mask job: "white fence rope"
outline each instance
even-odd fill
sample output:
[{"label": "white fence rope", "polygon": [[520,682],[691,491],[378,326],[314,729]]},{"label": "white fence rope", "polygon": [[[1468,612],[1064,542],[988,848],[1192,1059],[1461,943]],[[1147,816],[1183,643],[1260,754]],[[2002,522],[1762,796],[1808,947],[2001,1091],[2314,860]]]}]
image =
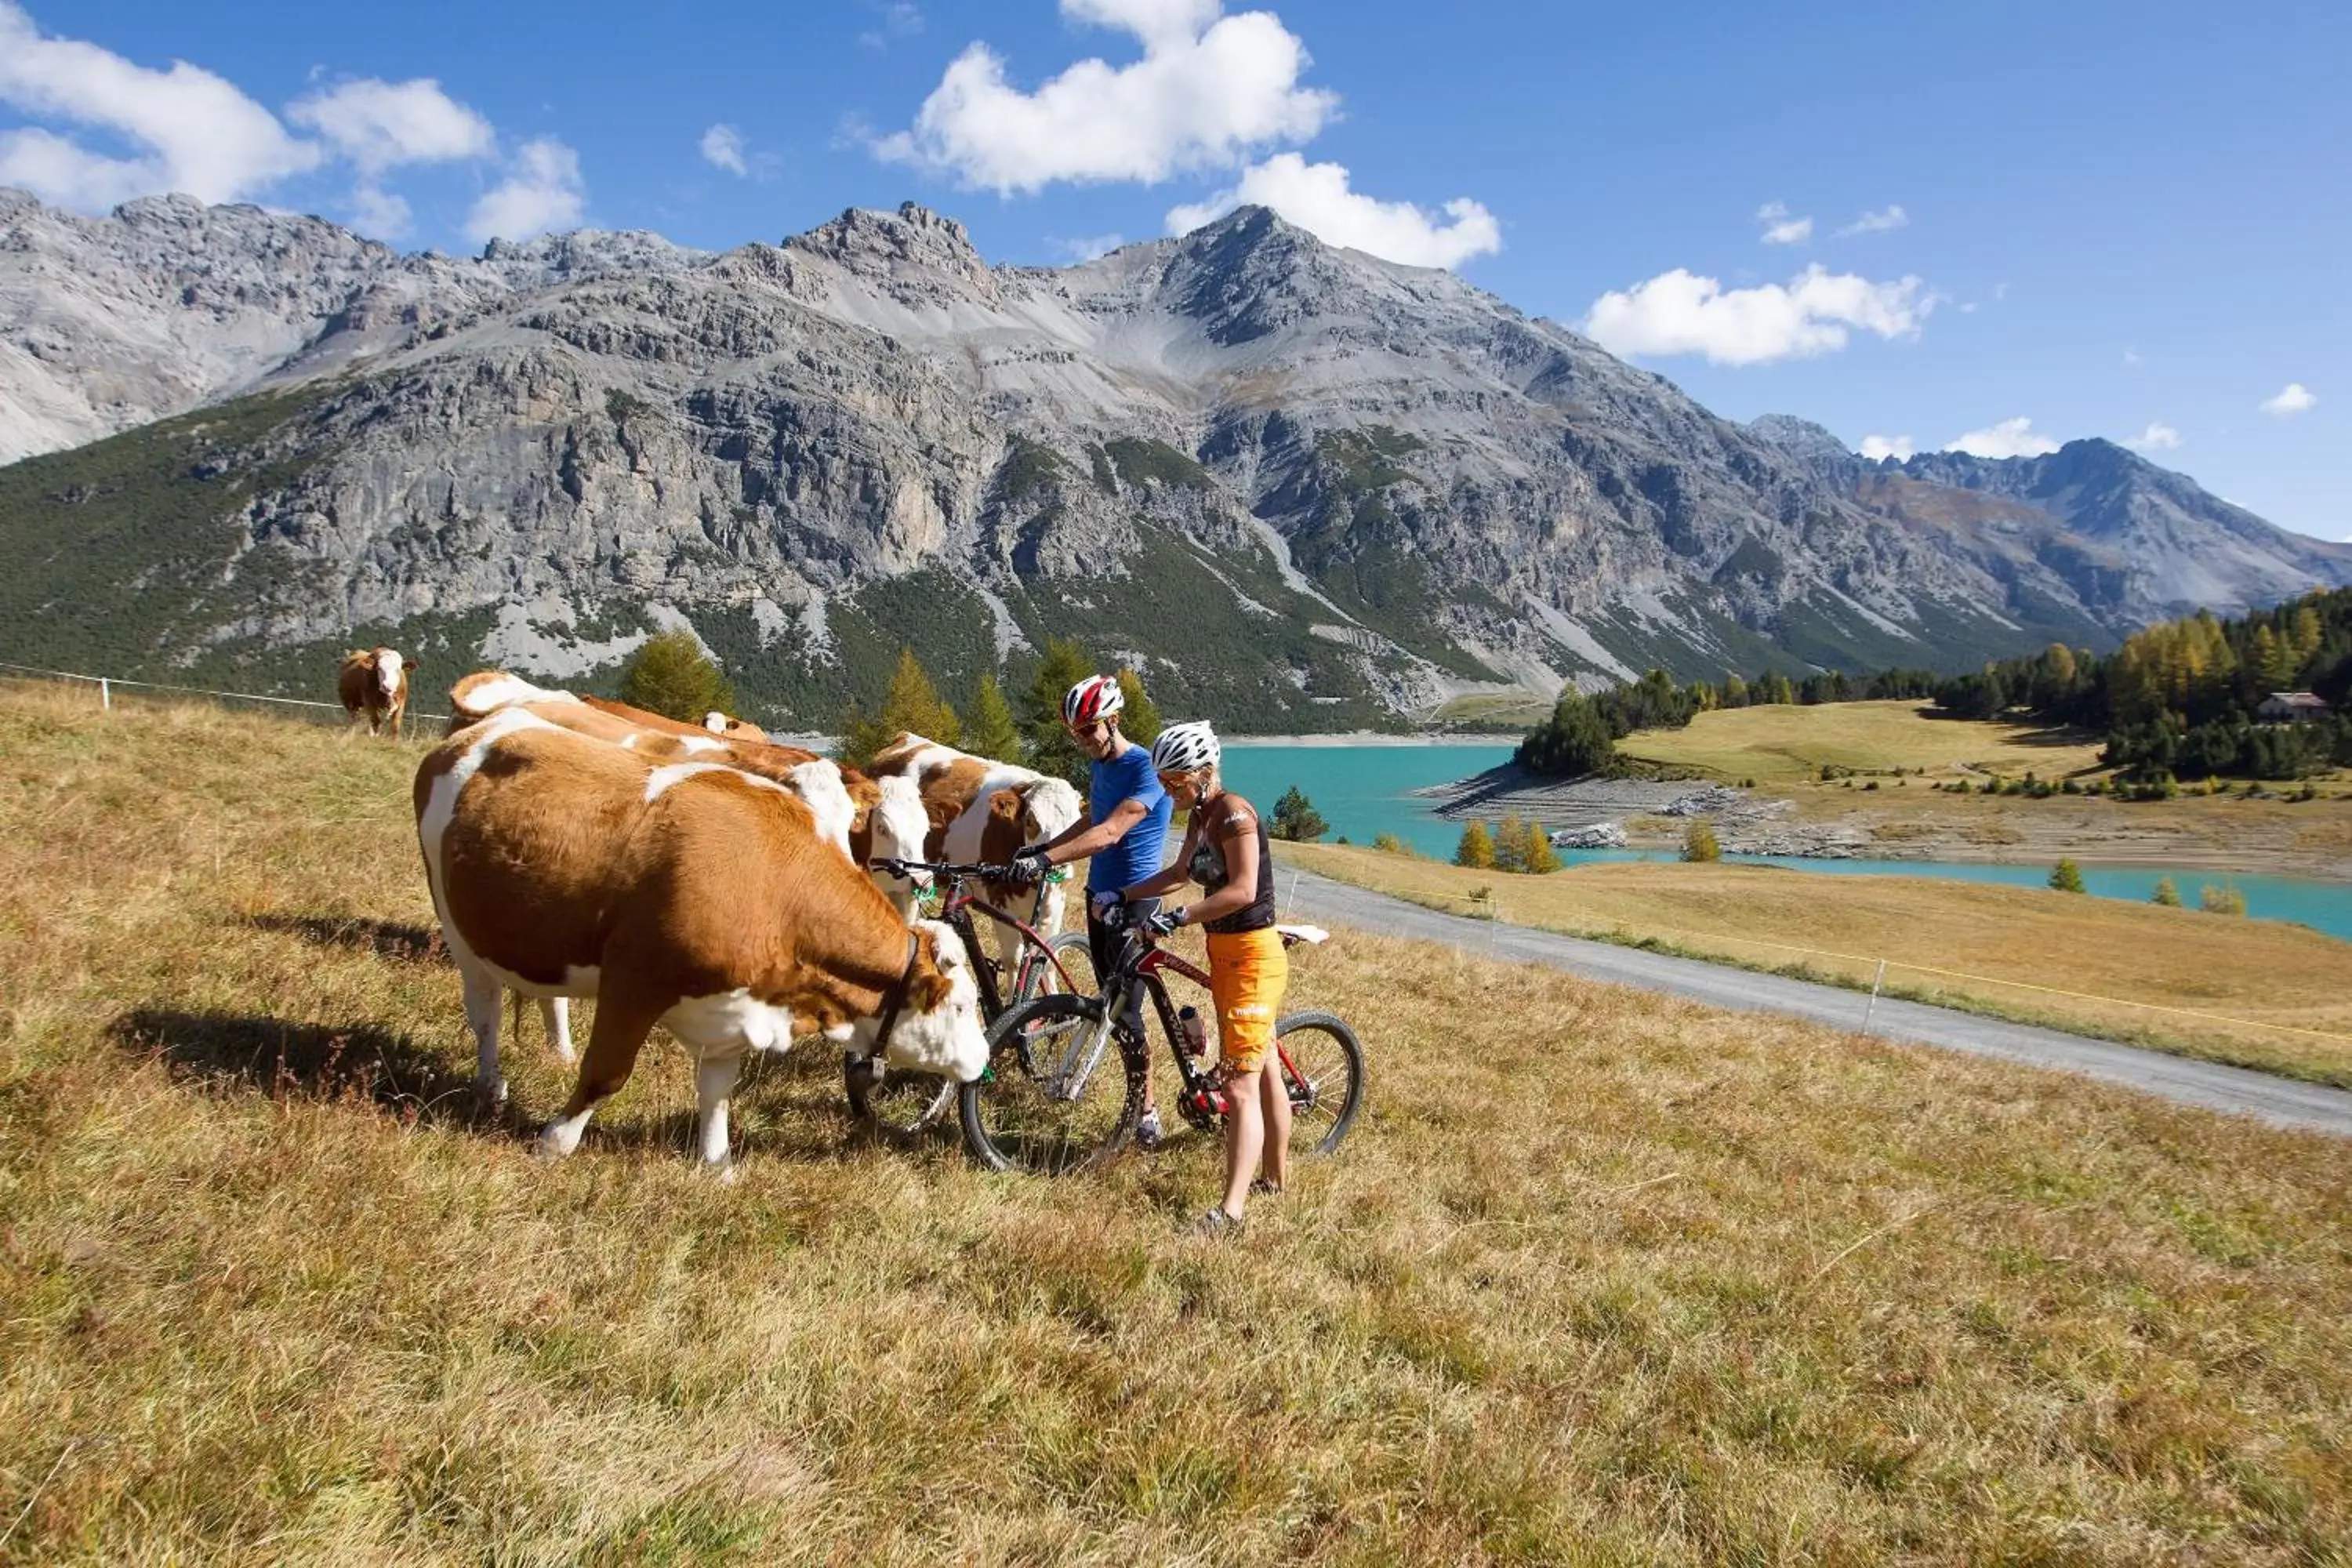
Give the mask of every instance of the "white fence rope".
[{"label": "white fence rope", "polygon": [[[102,708],[111,710],[113,691],[118,689],[155,691],[212,700],[255,702],[345,712],[342,703],[173,685],[120,677],[68,672],[0,661],[0,673],[53,680],[83,682],[99,687]],[[450,716],[445,713],[430,713],[411,710],[404,714],[408,721],[443,722]]]}]

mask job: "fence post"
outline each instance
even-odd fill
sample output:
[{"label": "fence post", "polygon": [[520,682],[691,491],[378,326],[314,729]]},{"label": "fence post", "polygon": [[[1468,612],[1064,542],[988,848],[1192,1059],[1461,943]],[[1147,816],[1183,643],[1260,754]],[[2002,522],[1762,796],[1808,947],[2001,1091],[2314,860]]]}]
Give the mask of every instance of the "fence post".
[{"label": "fence post", "polygon": [[100,680],[101,695],[101,707],[103,711],[110,711],[110,684],[109,679],[101,677]]},{"label": "fence post", "polygon": [[1879,993],[1887,962],[1883,958],[1878,961],[1869,998],[1866,1004],[1865,1015],[1862,1026],[1864,1033],[1869,1030],[1876,999]]},{"label": "fence post", "polygon": [[1294,868],[1286,907],[1293,919],[1297,914],[1297,896],[1299,881],[1300,872]]}]

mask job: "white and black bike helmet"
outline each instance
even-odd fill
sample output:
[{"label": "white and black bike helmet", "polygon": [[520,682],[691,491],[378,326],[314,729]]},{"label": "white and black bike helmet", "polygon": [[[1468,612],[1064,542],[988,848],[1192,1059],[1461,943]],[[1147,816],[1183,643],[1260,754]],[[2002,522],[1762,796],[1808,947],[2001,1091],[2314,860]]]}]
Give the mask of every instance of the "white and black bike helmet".
[{"label": "white and black bike helmet", "polygon": [[1150,760],[1154,770],[1160,773],[1189,773],[1218,765],[1223,749],[1209,722],[1202,721],[1174,724],[1163,729],[1151,746]]},{"label": "white and black bike helmet", "polygon": [[1097,721],[1114,717],[1124,710],[1124,695],[1115,678],[1095,674],[1069,688],[1063,700],[1062,712],[1065,724],[1074,730],[1083,730]]}]

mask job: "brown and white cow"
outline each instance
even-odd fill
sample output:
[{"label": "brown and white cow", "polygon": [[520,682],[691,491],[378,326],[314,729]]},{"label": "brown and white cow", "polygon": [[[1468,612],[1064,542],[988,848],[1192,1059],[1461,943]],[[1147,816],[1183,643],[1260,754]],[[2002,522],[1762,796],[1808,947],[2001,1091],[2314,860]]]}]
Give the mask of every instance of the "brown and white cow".
[{"label": "brown and white cow", "polygon": [[701,726],[705,731],[725,740],[764,743],[768,738],[765,731],[757,726],[714,710],[706,714]]},{"label": "brown and white cow", "polygon": [[704,1163],[726,1167],[728,1104],[747,1051],[787,1049],[796,1036],[817,1031],[898,1067],[969,1081],[985,1067],[987,1051],[969,958],[955,935],[939,921],[908,921],[819,835],[810,807],[778,784],[717,763],[665,763],[557,727],[516,705],[446,738],[420,765],[412,795],[428,881],[478,1044],[478,1088],[503,1097],[497,1054],[502,988],[541,996],[597,996],[595,1022],[572,1096],[540,1137],[542,1153],[571,1153],[595,1107],[626,1082],[647,1033],[659,1023],[695,1058]]},{"label": "brown and white cow", "polygon": [[[719,740],[703,729],[608,699],[550,690],[502,671],[480,671],[464,677],[452,688],[449,733],[509,706],[525,705],[552,723],[648,753],[720,762],[803,790],[828,825],[833,816],[809,785],[817,774],[808,764],[822,763],[837,776],[850,805],[844,851],[861,867],[880,858],[920,859],[930,826],[921,795],[911,779],[878,779],[802,748],[782,746],[761,740]],[[910,912],[919,888],[929,884],[928,873],[904,879],[876,870],[872,879],[903,913]],[[651,738],[656,735],[670,738],[667,751]]]},{"label": "brown and white cow", "polygon": [[[785,786],[810,805],[821,836],[861,868],[872,858],[919,858],[929,824],[919,794],[908,780],[876,781],[804,750],[755,742],[724,742],[689,725],[615,701],[543,689],[504,671],[478,671],[462,678],[451,690],[451,735],[497,712],[522,710],[562,729],[628,750],[655,763],[722,763]],[[541,998],[541,1015],[551,1046],[562,1061],[575,1060],[565,999]],[[874,870],[868,875],[903,917],[910,915],[920,887],[929,885],[928,872],[907,879]]]},{"label": "brown and white cow", "polygon": [[392,738],[399,739],[408,695],[410,673],[417,668],[416,662],[390,648],[380,647],[347,654],[339,669],[337,694],[350,719],[355,722],[364,713],[372,736],[388,720]]},{"label": "brown and white cow", "polygon": [[[961,862],[1006,863],[1024,845],[1054,837],[1076,822],[1081,811],[1077,793],[1067,782],[1014,764],[977,757],[911,733],[902,733],[868,762],[867,770],[876,779],[908,778],[919,788],[930,826],[925,847],[931,858]],[[1060,883],[1048,883],[1038,909],[1037,931],[1049,937],[1059,930],[1066,900]],[[1020,938],[1007,927],[991,921],[1007,973],[1017,959]],[[990,900],[1008,908],[1026,908],[1027,899],[1009,904],[1023,889],[991,884]]]}]

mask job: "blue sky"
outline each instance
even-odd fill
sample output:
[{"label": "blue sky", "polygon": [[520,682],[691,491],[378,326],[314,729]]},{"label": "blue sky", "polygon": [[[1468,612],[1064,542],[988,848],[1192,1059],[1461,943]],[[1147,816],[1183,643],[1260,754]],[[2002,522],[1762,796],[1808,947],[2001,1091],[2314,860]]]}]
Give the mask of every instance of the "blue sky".
[{"label": "blue sky", "polygon": [[2126,440],[2288,528],[2352,538],[2344,472],[2352,451],[2352,6],[2132,4],[1697,7],[1297,1],[1260,11],[1209,0],[845,0],[838,5],[410,4],[391,11],[305,5],[0,0],[0,178],[89,211],[149,188],[321,212],[413,248],[474,249],[483,234],[555,226],[648,227],[700,247],[782,238],[849,206],[916,199],[962,218],[992,261],[1055,262],[1255,196],[1335,239],[1458,270],[1521,308],[1581,328],[1733,418],[1780,410],[1819,420],[1849,442],[2011,452],[2089,434]]}]

